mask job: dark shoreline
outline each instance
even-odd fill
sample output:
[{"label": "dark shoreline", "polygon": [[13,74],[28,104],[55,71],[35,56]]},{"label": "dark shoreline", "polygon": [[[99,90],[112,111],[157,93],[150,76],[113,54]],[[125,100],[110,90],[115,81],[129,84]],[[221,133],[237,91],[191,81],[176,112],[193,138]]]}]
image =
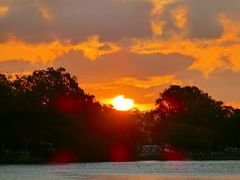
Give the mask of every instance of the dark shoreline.
[{"label": "dark shoreline", "polygon": [[[216,154],[198,154],[190,155],[193,157],[189,158],[189,157],[185,159],[163,159],[160,157],[147,156],[143,157],[138,157],[134,159],[132,159],[128,161],[119,161],[120,162],[124,162],[151,161],[229,161],[240,160],[240,154],[224,154],[218,153]],[[117,162],[117,161],[97,160],[86,160],[82,161],[64,162],[52,162],[42,158],[39,158],[35,157],[37,158],[23,159],[22,160],[16,159],[7,159],[5,158],[1,159],[0,164],[1,165],[19,165],[17,164],[28,165],[34,164],[39,165],[60,164],[79,163],[93,163],[112,162]]]}]

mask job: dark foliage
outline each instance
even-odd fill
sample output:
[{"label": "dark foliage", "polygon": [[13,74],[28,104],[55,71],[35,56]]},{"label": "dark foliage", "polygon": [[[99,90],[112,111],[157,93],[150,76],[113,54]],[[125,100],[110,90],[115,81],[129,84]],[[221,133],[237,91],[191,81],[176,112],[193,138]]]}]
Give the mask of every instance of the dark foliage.
[{"label": "dark foliage", "polygon": [[[137,132],[136,125],[137,121],[133,112],[118,112],[110,107],[102,105],[94,99],[94,96],[87,94],[79,87],[75,77],[73,77],[62,68],[55,69],[49,68],[46,70],[38,70],[27,76],[17,76],[14,80],[10,81],[5,75],[0,74],[0,98],[1,136],[0,143],[2,149],[27,149],[31,150],[33,156],[40,157],[53,162],[59,162],[77,161],[81,160],[85,161],[114,160],[130,160],[136,148]],[[120,153],[121,157],[112,157],[110,151],[114,151],[116,145],[116,151],[125,151]]]},{"label": "dark foliage", "polygon": [[224,106],[223,102],[213,100],[207,93],[205,93],[196,87],[185,86],[187,87],[172,86],[159,95],[156,101],[156,109],[150,113],[153,121],[153,139],[159,144],[163,146],[167,145],[168,146],[178,147],[187,151],[214,151],[228,147],[233,147],[240,146],[239,135],[240,137],[239,128],[240,128],[239,124],[240,122],[239,111],[227,106]]},{"label": "dark foliage", "polygon": [[137,149],[144,144],[157,144],[163,147],[171,147],[175,149],[180,149],[184,152],[209,152],[230,147],[240,147],[239,133],[240,125],[240,110],[224,105],[221,101],[216,101],[207,94],[195,87],[188,87],[172,86],[162,92],[156,100],[156,108],[148,112],[130,111],[124,112],[116,111],[110,106],[103,105],[96,101],[94,96],[86,93],[83,89],[80,88],[75,77],[73,77],[62,68],[54,69],[49,67],[48,69],[34,71],[31,75],[23,76],[17,76],[13,79],[8,78],[4,74],[0,74],[0,139],[1,153],[5,150],[11,150],[26,149],[31,151],[31,156],[40,158],[45,161],[52,162],[99,161],[123,161],[132,160],[137,153]]}]

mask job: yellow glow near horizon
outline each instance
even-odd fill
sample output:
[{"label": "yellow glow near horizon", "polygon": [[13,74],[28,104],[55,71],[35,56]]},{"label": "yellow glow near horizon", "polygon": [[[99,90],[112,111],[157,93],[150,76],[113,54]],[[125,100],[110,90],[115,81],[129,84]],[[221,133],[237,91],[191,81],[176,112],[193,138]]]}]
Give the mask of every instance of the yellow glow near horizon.
[{"label": "yellow glow near horizon", "polygon": [[124,95],[118,95],[120,96],[115,96],[117,97],[113,98],[112,104],[113,102],[113,105],[116,110],[125,111],[129,110],[133,108],[134,101],[131,99],[126,99],[125,100]]}]

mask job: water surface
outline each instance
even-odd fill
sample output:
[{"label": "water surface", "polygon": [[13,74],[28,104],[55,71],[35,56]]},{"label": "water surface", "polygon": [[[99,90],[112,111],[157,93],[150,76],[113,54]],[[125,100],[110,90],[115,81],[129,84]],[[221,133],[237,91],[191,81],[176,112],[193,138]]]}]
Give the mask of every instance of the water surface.
[{"label": "water surface", "polygon": [[53,179],[82,179],[97,180],[106,179],[121,180],[125,179],[130,180],[136,179],[143,180],[190,180],[205,180],[209,179],[216,180],[240,180],[240,161],[140,161],[136,162],[132,162],[114,163],[109,162],[97,163],[79,163],[75,164],[53,165],[0,165],[0,180],[11,179],[27,180],[34,179],[38,180]]}]

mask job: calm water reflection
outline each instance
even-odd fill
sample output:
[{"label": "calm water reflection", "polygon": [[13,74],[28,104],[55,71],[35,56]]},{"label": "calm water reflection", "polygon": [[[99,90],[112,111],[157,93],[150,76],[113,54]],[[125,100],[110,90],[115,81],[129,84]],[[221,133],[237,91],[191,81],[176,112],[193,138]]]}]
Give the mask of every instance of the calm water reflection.
[{"label": "calm water reflection", "polygon": [[137,162],[115,163],[82,163],[76,164],[54,165],[0,165],[0,180],[15,179],[35,179],[39,180],[48,179],[91,179],[95,180],[108,179],[121,180],[125,179],[130,180],[136,179],[143,180],[147,179],[152,180],[203,180],[207,179],[218,180],[240,180],[240,161],[170,161],[166,162],[152,161],[141,161]]}]

